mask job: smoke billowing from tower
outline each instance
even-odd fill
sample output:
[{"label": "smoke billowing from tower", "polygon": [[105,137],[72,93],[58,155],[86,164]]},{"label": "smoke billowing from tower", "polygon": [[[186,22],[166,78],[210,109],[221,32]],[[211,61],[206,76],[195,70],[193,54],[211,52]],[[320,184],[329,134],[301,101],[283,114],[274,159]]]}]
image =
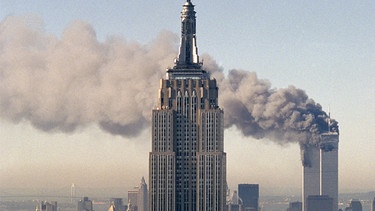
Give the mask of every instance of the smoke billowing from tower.
[{"label": "smoke billowing from tower", "polygon": [[[149,44],[143,45],[116,37],[112,37],[103,42],[99,42],[92,27],[84,22],[76,22],[67,27],[60,38],[54,36],[43,31],[42,21],[37,18],[33,20],[9,16],[0,23],[0,118],[14,122],[27,121],[37,128],[46,131],[55,131],[70,132],[89,125],[96,124],[109,133],[127,136],[135,136],[143,129],[150,126],[150,109],[156,105],[155,91],[158,87],[158,80],[164,75],[163,68],[169,65],[175,56],[179,37],[168,32],[164,32]],[[211,72],[212,76],[216,78],[220,88],[220,104],[225,110],[225,127],[235,126],[246,136],[269,139],[281,144],[289,142],[299,142],[302,146],[319,142],[319,134],[327,130],[328,115],[322,110],[321,106],[308,97],[305,91],[292,86],[281,89],[273,89],[268,81],[258,79],[256,73],[239,70],[231,70],[226,76],[213,59],[205,55],[203,68]],[[337,130],[337,121],[331,120],[331,130]]]}]

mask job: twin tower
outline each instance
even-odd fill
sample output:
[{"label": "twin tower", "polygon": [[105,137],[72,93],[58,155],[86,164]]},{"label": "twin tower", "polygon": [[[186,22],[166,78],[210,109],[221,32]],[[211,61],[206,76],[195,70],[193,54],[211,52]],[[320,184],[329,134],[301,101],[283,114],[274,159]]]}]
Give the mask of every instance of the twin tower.
[{"label": "twin tower", "polygon": [[308,207],[316,207],[313,201],[321,201],[317,204],[328,204],[329,210],[338,211],[338,150],[339,136],[337,131],[320,134],[321,139],[319,143],[314,145],[305,145],[302,151],[303,161],[302,195],[303,211],[309,211]]}]

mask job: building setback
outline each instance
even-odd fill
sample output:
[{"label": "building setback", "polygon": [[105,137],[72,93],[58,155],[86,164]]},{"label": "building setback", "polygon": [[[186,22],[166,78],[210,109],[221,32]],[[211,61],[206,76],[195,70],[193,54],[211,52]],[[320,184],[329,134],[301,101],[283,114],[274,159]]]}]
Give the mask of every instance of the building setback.
[{"label": "building setback", "polygon": [[199,60],[198,51],[196,43],[196,20],[194,6],[191,1],[187,0],[183,7],[181,18],[181,39],[178,57],[175,61],[175,66],[166,72],[166,80],[161,78],[157,109],[152,110],[152,150],[149,157],[149,183],[150,187],[149,198],[150,211],[193,211],[198,210],[223,211],[225,206],[226,188],[226,154],[224,150],[224,132],[223,111],[218,104],[218,88],[216,82],[207,71],[202,69],[202,64]]}]

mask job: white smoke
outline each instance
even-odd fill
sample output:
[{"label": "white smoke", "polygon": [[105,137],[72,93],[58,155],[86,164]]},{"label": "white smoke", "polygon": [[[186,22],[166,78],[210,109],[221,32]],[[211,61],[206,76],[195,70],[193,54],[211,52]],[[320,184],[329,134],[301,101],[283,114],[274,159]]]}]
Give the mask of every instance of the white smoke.
[{"label": "white smoke", "polygon": [[[8,17],[0,23],[0,118],[16,123],[22,120],[28,121],[37,128],[46,131],[56,131],[71,132],[78,128],[97,123],[105,131],[126,136],[135,136],[143,129],[150,126],[151,110],[156,104],[159,79],[164,77],[166,67],[171,64],[177,53],[178,43],[178,36],[168,32],[161,32],[155,40],[148,44],[144,45],[117,37],[108,38],[105,42],[98,41],[94,30],[89,24],[78,21],[67,27],[60,38],[44,32],[42,20],[35,18]],[[311,140],[327,126],[327,116],[319,104],[308,98],[305,92],[292,86],[284,89],[272,89],[268,81],[258,79],[256,74],[240,70],[231,70],[226,77],[223,71],[211,57],[204,55],[204,66],[219,82],[219,105],[225,109],[225,127],[236,126],[244,135],[259,138],[265,137],[278,142],[304,142]],[[331,120],[333,126],[337,128],[337,122]]]}]

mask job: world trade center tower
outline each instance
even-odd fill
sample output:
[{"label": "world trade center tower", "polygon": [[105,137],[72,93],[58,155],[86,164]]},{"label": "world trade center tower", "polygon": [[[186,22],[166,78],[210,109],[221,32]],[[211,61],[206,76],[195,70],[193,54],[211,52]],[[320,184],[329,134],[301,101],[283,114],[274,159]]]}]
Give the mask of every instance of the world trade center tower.
[{"label": "world trade center tower", "polygon": [[198,51],[196,43],[196,20],[194,6],[191,1],[187,0],[183,6],[181,18],[181,37],[179,53],[174,66],[166,71],[166,78],[160,80],[160,85],[157,109],[152,110],[152,145],[149,160],[149,182],[150,186],[149,197],[149,211],[224,211],[226,188],[226,154],[224,150],[224,130],[223,111],[218,104],[218,87],[215,79],[211,78],[209,72],[201,68],[202,64],[199,60]]}]

